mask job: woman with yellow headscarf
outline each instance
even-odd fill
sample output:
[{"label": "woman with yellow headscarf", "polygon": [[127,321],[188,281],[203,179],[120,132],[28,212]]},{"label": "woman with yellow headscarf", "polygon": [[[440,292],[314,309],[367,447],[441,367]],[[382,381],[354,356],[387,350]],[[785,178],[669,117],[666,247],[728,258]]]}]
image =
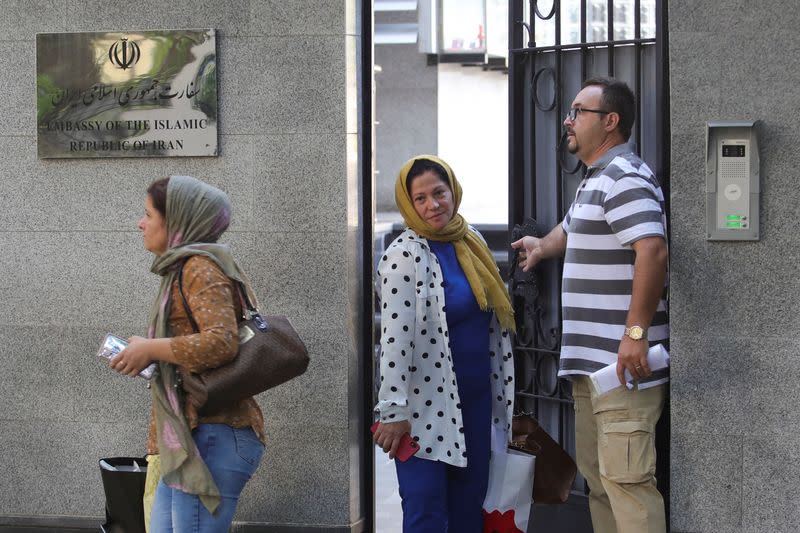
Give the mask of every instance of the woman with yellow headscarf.
[{"label": "woman with yellow headscarf", "polygon": [[404,462],[396,461],[403,511],[403,531],[407,533],[483,533],[482,505],[488,486],[490,448],[493,430],[508,441],[514,395],[512,351],[508,331],[514,328],[513,310],[493,257],[481,236],[457,213],[463,192],[450,166],[442,160],[432,155],[420,155],[403,164],[395,186],[395,200],[408,228],[389,245],[378,265],[378,281],[381,298],[381,383],[376,411],[381,419],[373,438],[393,459],[398,454],[404,434],[409,433],[418,446],[417,453]]}]

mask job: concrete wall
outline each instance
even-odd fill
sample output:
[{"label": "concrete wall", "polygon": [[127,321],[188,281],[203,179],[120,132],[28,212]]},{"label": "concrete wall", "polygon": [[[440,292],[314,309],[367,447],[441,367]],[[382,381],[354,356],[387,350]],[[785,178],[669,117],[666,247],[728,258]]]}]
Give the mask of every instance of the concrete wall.
[{"label": "concrete wall", "polygon": [[451,164],[466,193],[459,210],[472,224],[507,223],[508,96],[507,75],[499,71],[488,71],[455,63],[428,65],[426,55],[419,53],[417,44],[375,45],[375,63],[382,68],[376,75],[376,171],[375,184],[377,216],[379,220],[401,220],[394,201],[394,185],[400,166],[409,158],[417,154],[428,153],[439,155]]},{"label": "concrete wall", "polygon": [[[800,397],[797,329],[800,322],[800,284],[796,259],[800,236],[794,225],[800,198],[797,176],[800,140],[800,116],[794,109],[798,89],[794,74],[800,69],[798,29],[800,17],[795,3],[787,0],[756,4],[734,0],[673,0],[669,2],[670,47],[672,238],[671,258],[672,386],[672,432],[671,457],[672,528],[677,532],[772,533],[800,531],[800,508],[797,504],[800,476],[797,452],[800,447]],[[705,121],[714,119],[763,120],[760,132],[762,191],[761,220],[762,236],[759,242],[709,242],[704,238]]]},{"label": "concrete wall", "polygon": [[376,209],[378,213],[397,212],[394,197],[394,186],[398,171],[404,162],[413,156],[422,153],[437,154],[437,103],[438,89],[436,65],[428,66],[425,54],[419,53],[417,44],[388,44],[375,46],[375,64],[382,68],[375,78],[376,96],[376,139],[375,156],[377,173],[375,179]]},{"label": "concrete wall", "polygon": [[[312,362],[306,375],[258,397],[266,417],[268,440],[264,462],[242,496],[237,519],[260,524],[320,525],[343,532],[363,516],[359,440],[365,427],[360,402],[361,210],[360,161],[360,2],[345,0],[262,2],[246,0],[144,1],[4,0],[0,2],[0,154],[0,369],[0,451],[0,527],[11,520],[41,522],[51,517],[99,518],[103,515],[104,500],[97,461],[106,456],[143,455],[150,399],[144,381],[117,376],[93,356],[104,333],[143,334],[158,280],[149,270],[151,259],[136,228],[146,187],[153,179],[170,174],[190,174],[217,185],[231,194],[235,219],[227,237],[269,311],[289,315],[309,347]],[[218,29],[220,157],[212,158],[76,160],[39,160],[36,155],[35,96],[35,32],[45,32],[212,27]]]}]

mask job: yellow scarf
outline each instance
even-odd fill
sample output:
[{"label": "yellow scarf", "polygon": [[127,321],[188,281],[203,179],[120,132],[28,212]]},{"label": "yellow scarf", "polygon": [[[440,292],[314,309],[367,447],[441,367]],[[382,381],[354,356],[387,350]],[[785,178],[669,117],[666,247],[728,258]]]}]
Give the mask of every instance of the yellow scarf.
[{"label": "yellow scarf", "polygon": [[[515,332],[514,312],[506,288],[499,274],[497,266],[488,247],[477,234],[469,230],[467,223],[458,211],[462,195],[462,189],[449,165],[438,157],[430,155],[418,155],[405,163],[400,170],[395,187],[395,197],[397,205],[407,226],[426,239],[453,243],[457,258],[469,282],[477,302],[482,310],[494,310],[502,327]],[[406,179],[414,162],[420,159],[432,161],[442,166],[448,174],[449,185],[453,195],[454,209],[453,216],[444,228],[437,230],[432,227],[419,216],[414,207],[410,192],[406,187]]]}]

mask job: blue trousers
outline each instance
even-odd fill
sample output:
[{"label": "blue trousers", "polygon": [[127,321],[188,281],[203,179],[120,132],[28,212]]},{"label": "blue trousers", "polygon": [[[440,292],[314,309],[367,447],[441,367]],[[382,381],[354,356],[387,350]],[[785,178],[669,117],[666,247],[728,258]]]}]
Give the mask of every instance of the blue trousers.
[{"label": "blue trousers", "polygon": [[[442,462],[412,457],[406,462],[395,461],[403,512],[403,533],[483,533],[482,507],[488,488],[491,436],[491,393],[488,386],[488,379],[484,379],[486,386],[475,387],[482,392],[474,396],[468,393],[461,396],[467,454],[467,468],[456,467]],[[459,385],[459,392],[465,392],[463,386]]]},{"label": "blue trousers", "polygon": [[231,525],[241,491],[258,466],[264,451],[264,446],[251,428],[233,428],[225,424],[200,424],[193,432],[193,438],[221,494],[221,501],[214,515],[210,514],[197,496],[167,486],[162,479],[157,487],[151,516],[150,533],[228,533]]},{"label": "blue trousers", "polygon": [[491,432],[491,415],[492,401],[489,347],[489,331],[492,313],[481,311],[469,283],[460,265],[453,244],[430,240],[430,245],[441,265],[445,287],[446,317],[462,415],[468,467],[460,468],[441,462],[413,457],[404,463],[395,460],[403,511],[403,533],[483,533],[482,507],[488,487]]}]

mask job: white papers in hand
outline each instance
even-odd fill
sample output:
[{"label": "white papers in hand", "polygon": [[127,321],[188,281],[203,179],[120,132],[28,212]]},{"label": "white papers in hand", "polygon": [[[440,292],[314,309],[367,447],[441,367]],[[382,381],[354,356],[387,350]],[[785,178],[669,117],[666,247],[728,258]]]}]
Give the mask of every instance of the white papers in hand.
[{"label": "white papers in hand", "polygon": [[[615,362],[589,375],[597,395],[601,395],[614,389],[621,386],[617,374],[617,363]],[[651,371],[655,371],[669,367],[669,354],[662,344],[657,344],[650,348],[647,355],[648,365]],[[633,389],[633,379],[628,370],[625,370],[626,385],[629,389]]]}]

